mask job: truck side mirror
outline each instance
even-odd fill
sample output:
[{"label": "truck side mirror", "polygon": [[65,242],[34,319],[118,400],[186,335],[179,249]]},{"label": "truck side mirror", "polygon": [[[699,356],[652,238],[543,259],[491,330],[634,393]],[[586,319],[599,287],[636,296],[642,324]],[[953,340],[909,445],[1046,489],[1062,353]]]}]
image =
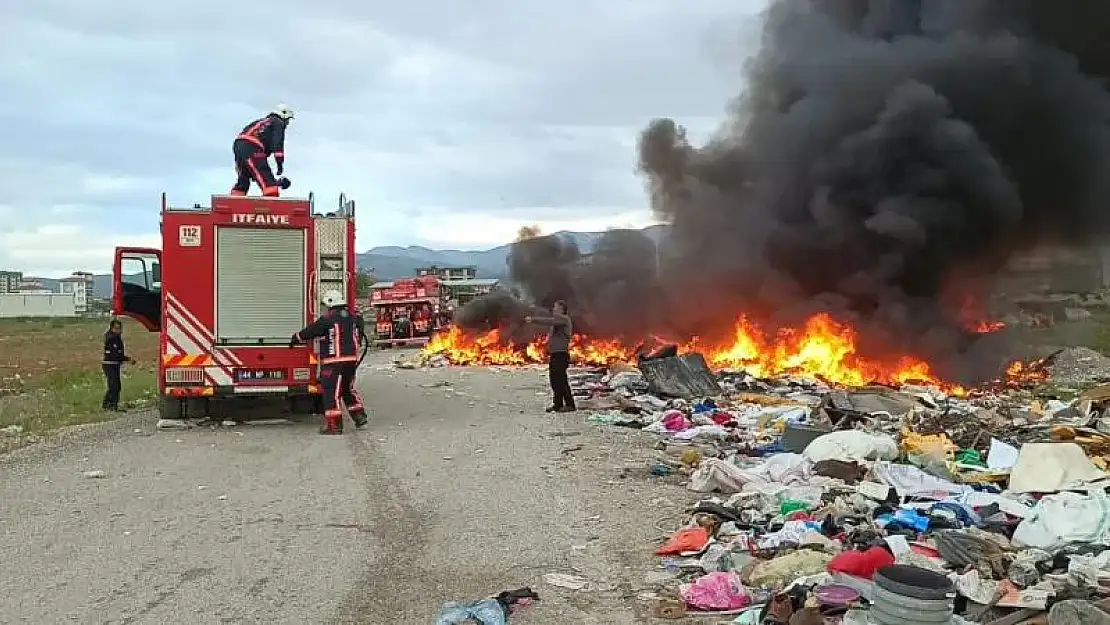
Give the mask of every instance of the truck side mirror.
[{"label": "truck side mirror", "polygon": [[154,262],[151,265],[151,279],[153,284],[161,284],[161,270],[160,263]]}]

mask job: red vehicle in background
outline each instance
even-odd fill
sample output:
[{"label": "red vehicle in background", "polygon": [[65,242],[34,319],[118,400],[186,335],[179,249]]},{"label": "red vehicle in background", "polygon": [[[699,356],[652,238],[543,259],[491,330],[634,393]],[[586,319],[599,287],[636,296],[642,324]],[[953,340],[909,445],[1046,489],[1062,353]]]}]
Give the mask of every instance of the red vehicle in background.
[{"label": "red vehicle in background", "polygon": [[162,248],[116,247],[113,277],[113,312],[134,318],[151,332],[160,332],[159,386],[162,418],[182,418],[198,412],[208,415],[210,400],[266,395],[288,397],[295,408],[298,400],[309,399],[308,410],[318,407],[321,390],[318,380],[318,357],[312,344],[289,347],[290,337],[324,311],[319,296],[331,288],[346,294],[348,302],[354,302],[355,205],[341,194],[337,211],[317,214],[312,199],[213,195],[210,207],[170,208],[163,193],[161,218]]},{"label": "red vehicle in background", "polygon": [[433,333],[442,326],[442,312],[445,308],[440,280],[434,276],[424,276],[416,278],[405,278],[390,282],[380,282],[372,286],[369,303],[375,313],[375,343],[382,347],[392,346],[423,345],[429,341]]}]

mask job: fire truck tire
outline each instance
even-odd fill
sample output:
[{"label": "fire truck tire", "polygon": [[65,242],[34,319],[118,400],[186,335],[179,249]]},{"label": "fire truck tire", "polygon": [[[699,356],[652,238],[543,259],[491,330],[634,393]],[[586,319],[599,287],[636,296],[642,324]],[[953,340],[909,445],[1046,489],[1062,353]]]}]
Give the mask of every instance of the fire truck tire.
[{"label": "fire truck tire", "polygon": [[197,397],[193,398],[189,398],[185,400],[185,417],[188,419],[202,419],[210,417],[209,412],[210,400],[205,397]]},{"label": "fire truck tire", "polygon": [[159,417],[162,419],[182,419],[185,415],[185,407],[183,399],[172,397],[160,396],[159,401]]},{"label": "fire truck tire", "polygon": [[311,415],[322,414],[322,396],[318,395],[304,395],[290,397],[289,406],[290,412],[296,415]]}]

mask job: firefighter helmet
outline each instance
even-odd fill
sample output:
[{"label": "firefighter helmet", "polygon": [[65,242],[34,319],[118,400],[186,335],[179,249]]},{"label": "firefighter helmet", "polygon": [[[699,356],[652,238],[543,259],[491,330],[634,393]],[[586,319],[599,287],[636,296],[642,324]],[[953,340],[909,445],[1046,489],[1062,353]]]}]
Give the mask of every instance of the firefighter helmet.
[{"label": "firefighter helmet", "polygon": [[328,308],[344,305],[346,304],[345,299],[340,291],[335,289],[330,289],[324,293],[323,302]]},{"label": "firefighter helmet", "polygon": [[295,116],[294,112],[291,108],[284,104],[279,104],[273,109],[272,114],[276,115],[282,119],[287,121],[293,119]]}]

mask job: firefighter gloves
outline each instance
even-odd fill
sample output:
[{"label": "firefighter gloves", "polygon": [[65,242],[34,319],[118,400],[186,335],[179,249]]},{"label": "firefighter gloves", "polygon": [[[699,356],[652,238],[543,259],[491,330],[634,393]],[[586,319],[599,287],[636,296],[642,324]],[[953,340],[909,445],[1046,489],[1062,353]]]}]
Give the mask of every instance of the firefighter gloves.
[{"label": "firefighter gloves", "polygon": [[293,348],[297,346],[299,342],[298,338],[296,334],[295,334],[291,336],[290,341],[288,345],[289,348]]}]

